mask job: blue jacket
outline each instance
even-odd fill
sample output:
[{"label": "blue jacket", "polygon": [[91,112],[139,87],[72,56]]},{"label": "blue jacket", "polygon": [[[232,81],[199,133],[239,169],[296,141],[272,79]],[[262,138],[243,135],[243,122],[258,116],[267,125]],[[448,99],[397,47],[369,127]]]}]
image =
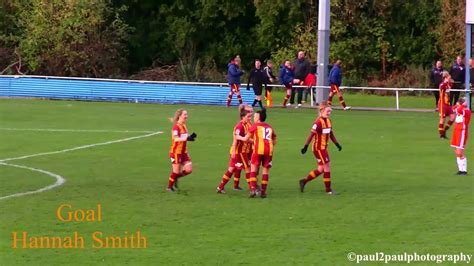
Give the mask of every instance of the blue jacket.
[{"label": "blue jacket", "polygon": [[334,65],[331,70],[329,74],[329,85],[334,84],[338,86],[341,86],[342,80],[342,75],[341,70],[339,65]]},{"label": "blue jacket", "polygon": [[285,85],[285,86],[293,83],[294,77],[294,72],[290,69],[287,68],[283,65],[280,66],[279,78],[280,84]]},{"label": "blue jacket", "polygon": [[243,74],[243,73],[236,64],[232,63],[229,63],[228,66],[227,79],[229,84],[236,84],[241,85],[240,78]]}]

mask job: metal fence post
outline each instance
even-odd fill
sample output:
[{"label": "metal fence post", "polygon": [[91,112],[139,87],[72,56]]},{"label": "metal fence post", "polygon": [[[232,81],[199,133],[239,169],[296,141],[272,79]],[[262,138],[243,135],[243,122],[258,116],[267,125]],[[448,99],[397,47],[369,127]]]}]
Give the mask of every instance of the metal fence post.
[{"label": "metal fence post", "polygon": [[399,108],[399,92],[400,91],[396,90],[396,109],[398,112]]}]

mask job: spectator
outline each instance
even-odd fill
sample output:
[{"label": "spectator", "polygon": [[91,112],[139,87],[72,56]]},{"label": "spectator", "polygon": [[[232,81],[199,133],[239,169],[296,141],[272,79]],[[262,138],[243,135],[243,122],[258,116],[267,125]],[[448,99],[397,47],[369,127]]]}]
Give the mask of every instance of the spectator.
[{"label": "spectator", "polygon": [[227,100],[227,107],[230,107],[231,102],[233,94],[237,94],[237,97],[240,105],[241,104],[243,103],[241,96],[240,89],[240,78],[243,74],[244,73],[241,69],[240,71],[240,66],[241,60],[239,56],[238,55],[234,57],[233,57],[229,63],[228,66],[227,78],[230,86],[230,91]]},{"label": "spectator", "polygon": [[261,109],[262,108],[263,110],[263,106],[261,101],[262,87],[265,82],[266,84],[266,75],[264,71],[261,67],[261,62],[258,58],[255,61],[255,66],[251,71],[248,79],[247,86],[247,90],[250,90],[250,82],[252,82],[253,89],[255,94],[255,98],[253,103],[252,106],[253,107],[258,103]]},{"label": "spectator", "polygon": [[[461,56],[457,56],[456,61],[451,67],[449,73],[454,81],[452,90],[461,90],[463,89],[463,85],[465,81],[465,66],[463,62],[463,58]],[[458,99],[459,99],[460,91],[451,91],[450,96],[450,105],[452,106],[457,103]]]},{"label": "spectator", "polygon": [[317,79],[316,75],[317,69],[316,61],[311,64],[310,72],[306,77],[304,81],[304,84],[309,87],[306,90],[305,88],[304,98],[304,102],[307,102],[308,100],[308,96],[311,92],[312,90],[313,94],[313,101],[315,101],[315,88]]},{"label": "spectator", "polygon": [[273,74],[273,69],[272,71],[273,64],[272,60],[267,60],[267,63],[265,69],[264,67],[264,71],[266,75],[265,89],[266,93],[265,92],[266,105],[267,107],[271,107],[273,104],[271,92],[272,91],[272,87],[266,85],[272,83],[277,79]]},{"label": "spectator", "polygon": [[348,110],[352,107],[346,105],[341,92],[339,88],[342,82],[341,64],[341,60],[337,60],[335,64],[333,66],[329,74],[329,80],[330,90],[328,100],[328,104],[331,105],[332,103],[332,97],[336,94],[338,94],[339,100],[344,110]]},{"label": "spectator", "polygon": [[[294,77],[298,82],[294,84],[303,85],[304,81],[306,77],[310,72],[311,65],[309,61],[305,58],[305,54],[304,51],[299,51],[297,55],[297,59],[293,63],[295,67],[294,71],[295,77]],[[301,106],[303,94],[303,89],[305,88],[298,88],[296,89],[298,94],[297,103],[298,103],[297,108]],[[295,103],[294,102],[295,94],[295,90],[293,87],[292,90],[290,101],[290,105]]]},{"label": "spectator", "polygon": [[288,101],[291,95],[291,93],[293,89],[293,84],[295,80],[294,77],[294,73],[292,68],[291,63],[289,60],[285,60],[283,65],[280,66],[279,79],[280,83],[285,86],[286,90],[286,95],[284,99],[283,106],[284,108],[288,106]]},{"label": "spectator", "polygon": [[431,85],[433,88],[437,88],[437,90],[433,93],[435,97],[435,102],[436,110],[438,105],[439,99],[439,86],[442,81],[442,71],[443,73],[442,61],[438,60],[435,65],[432,69],[429,76],[431,84]]}]

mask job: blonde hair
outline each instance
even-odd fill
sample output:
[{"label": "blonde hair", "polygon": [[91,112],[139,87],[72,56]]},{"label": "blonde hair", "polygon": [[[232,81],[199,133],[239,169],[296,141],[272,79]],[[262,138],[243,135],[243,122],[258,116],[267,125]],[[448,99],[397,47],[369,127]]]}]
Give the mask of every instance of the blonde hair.
[{"label": "blonde hair", "polygon": [[329,107],[330,107],[330,106],[327,101],[324,101],[319,104],[319,108],[320,112]]},{"label": "blonde hair", "polygon": [[179,119],[179,118],[182,114],[182,113],[187,110],[181,108],[179,109],[175,112],[175,114],[173,118],[170,118],[170,121],[174,123],[177,123]]},{"label": "blonde hair", "polygon": [[443,71],[442,74],[442,78],[444,79],[448,77],[451,78],[451,77],[448,71]]}]

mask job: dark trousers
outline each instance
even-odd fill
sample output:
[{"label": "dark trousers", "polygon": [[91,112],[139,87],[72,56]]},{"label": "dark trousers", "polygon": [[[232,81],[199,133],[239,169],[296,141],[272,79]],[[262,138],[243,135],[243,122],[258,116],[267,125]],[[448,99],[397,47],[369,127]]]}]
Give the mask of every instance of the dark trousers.
[{"label": "dark trousers", "polygon": [[[460,95],[460,91],[451,91],[450,94],[450,105],[453,106],[457,103],[458,100]],[[462,84],[456,83],[453,85],[453,89],[458,90],[463,89],[463,88]]]},{"label": "dark trousers", "polygon": [[439,98],[439,91],[435,91],[433,92],[435,99],[435,108],[439,107],[438,106]]},{"label": "dark trousers", "polygon": [[291,95],[290,100],[290,104],[294,104],[295,94],[295,90],[296,90],[298,95],[297,99],[297,103],[300,104],[301,104],[303,95],[303,89],[305,88],[296,88],[292,87]]}]

